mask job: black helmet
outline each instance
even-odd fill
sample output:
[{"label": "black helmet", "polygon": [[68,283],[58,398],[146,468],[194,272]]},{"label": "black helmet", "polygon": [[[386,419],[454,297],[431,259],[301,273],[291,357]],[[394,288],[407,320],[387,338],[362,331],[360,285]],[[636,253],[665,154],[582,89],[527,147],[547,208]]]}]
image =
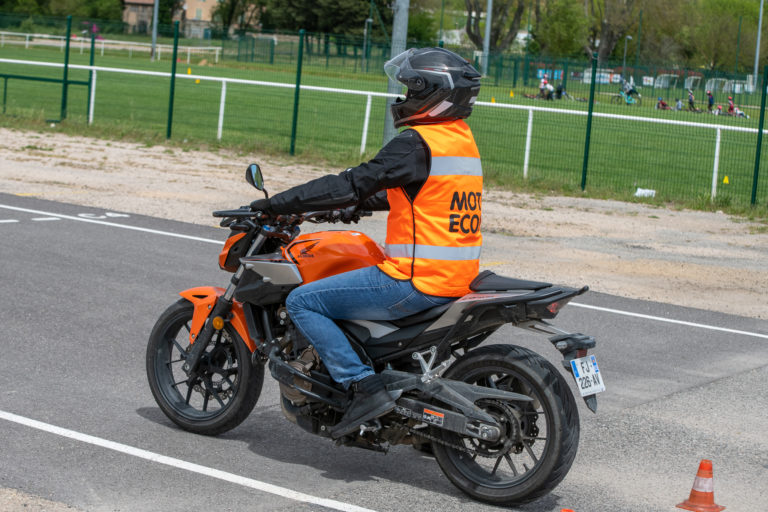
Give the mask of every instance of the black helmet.
[{"label": "black helmet", "polygon": [[405,125],[430,124],[466,118],[470,115],[480,88],[480,73],[467,61],[458,55],[442,48],[408,49],[385,63],[384,70],[393,81],[399,81],[407,87],[405,100],[398,98],[392,105],[391,109],[395,128]]}]

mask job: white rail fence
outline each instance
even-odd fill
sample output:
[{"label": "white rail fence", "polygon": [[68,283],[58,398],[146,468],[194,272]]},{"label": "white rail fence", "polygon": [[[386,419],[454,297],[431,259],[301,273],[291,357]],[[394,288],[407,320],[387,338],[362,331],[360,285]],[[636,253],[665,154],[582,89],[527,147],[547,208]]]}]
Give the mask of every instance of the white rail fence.
[{"label": "white rail fence", "polygon": [[[603,113],[593,113],[593,117],[622,120],[629,122],[633,122],[681,126],[715,131],[715,141],[711,193],[712,200],[716,197],[720,159],[721,135],[723,131],[758,134],[758,129],[744,127],[721,125]],[[543,112],[564,115],[588,116],[588,112],[583,111],[487,102],[475,102],[480,107],[523,110],[528,112],[523,171],[524,179],[528,177],[534,117],[534,112]],[[217,82],[221,84],[217,135],[217,139],[221,140],[224,122],[227,84],[242,84],[256,86],[295,89],[294,84],[177,73],[175,78]],[[301,90],[360,96],[366,96],[366,105],[361,137],[360,154],[364,153],[367,143],[372,97],[398,97],[396,94],[305,85],[300,85]],[[118,73],[170,78],[172,73],[83,65],[70,65],[70,68],[92,71],[92,92],[88,109],[88,124],[93,123],[97,76],[99,72],[106,73]],[[64,64],[32,61],[24,61],[0,58],[0,63],[42,66],[62,68]],[[768,129],[764,129],[763,134],[768,133]]]},{"label": "white rail fence", "polygon": [[[58,47],[63,52],[66,45],[66,37],[42,34],[0,31],[0,49],[6,45],[23,45],[27,50],[32,46]],[[151,43],[147,43],[119,40],[97,39],[95,43],[96,48],[100,50],[100,56],[104,55],[105,50],[124,51],[132,58],[134,52],[150,54],[151,50]],[[214,62],[218,63],[222,48],[213,46],[185,46],[179,45],[177,56],[182,57],[186,54],[186,61],[189,65],[192,56],[213,56]],[[90,36],[72,36],[70,43],[70,49],[79,49],[80,55],[90,50]],[[165,44],[156,44],[156,59],[161,60],[164,53],[168,59],[172,58],[173,45]]]}]

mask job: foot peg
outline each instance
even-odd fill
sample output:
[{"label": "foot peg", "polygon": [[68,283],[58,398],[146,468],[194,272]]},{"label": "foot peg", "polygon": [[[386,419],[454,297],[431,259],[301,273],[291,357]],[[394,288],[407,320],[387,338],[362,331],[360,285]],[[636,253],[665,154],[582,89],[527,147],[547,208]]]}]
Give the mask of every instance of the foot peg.
[{"label": "foot peg", "polygon": [[450,365],[450,361],[448,359],[436,367],[432,368],[437,356],[437,348],[433,345],[429,350],[424,352],[423,354],[431,354],[428,362],[421,353],[417,352],[412,353],[412,358],[418,361],[421,367],[423,374],[420,380],[424,383],[427,383],[433,380],[444,370]]},{"label": "foot peg", "polygon": [[378,418],[371,421],[360,425],[359,436],[363,436],[365,432],[375,432],[381,429],[382,427],[381,423]]}]

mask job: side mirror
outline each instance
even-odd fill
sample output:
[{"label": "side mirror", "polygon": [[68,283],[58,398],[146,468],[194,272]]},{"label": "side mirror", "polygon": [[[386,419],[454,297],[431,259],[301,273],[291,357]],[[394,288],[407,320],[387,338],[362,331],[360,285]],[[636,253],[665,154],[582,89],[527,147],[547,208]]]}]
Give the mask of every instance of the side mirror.
[{"label": "side mirror", "polygon": [[246,171],[245,177],[247,182],[255,188],[259,190],[264,191],[266,197],[268,197],[266,190],[264,186],[263,176],[261,172],[260,168],[258,164],[253,163],[249,165]]}]

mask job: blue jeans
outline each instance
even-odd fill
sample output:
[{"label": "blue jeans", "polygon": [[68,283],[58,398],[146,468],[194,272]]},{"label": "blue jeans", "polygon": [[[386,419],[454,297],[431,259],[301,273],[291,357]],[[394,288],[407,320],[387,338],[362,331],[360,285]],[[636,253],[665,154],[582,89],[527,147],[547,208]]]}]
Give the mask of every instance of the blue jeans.
[{"label": "blue jeans", "polygon": [[427,309],[447,303],[455,299],[427,295],[415,289],[410,281],[400,281],[390,277],[375,266],[371,266],[333,276],[303,285],[292,291],[287,298],[286,305],[293,322],[318,352],[333,379],[348,388],[350,384],[375,373],[371,367],[363,364],[340,328],[335,324],[334,319],[358,320],[393,320],[412,315]]}]

